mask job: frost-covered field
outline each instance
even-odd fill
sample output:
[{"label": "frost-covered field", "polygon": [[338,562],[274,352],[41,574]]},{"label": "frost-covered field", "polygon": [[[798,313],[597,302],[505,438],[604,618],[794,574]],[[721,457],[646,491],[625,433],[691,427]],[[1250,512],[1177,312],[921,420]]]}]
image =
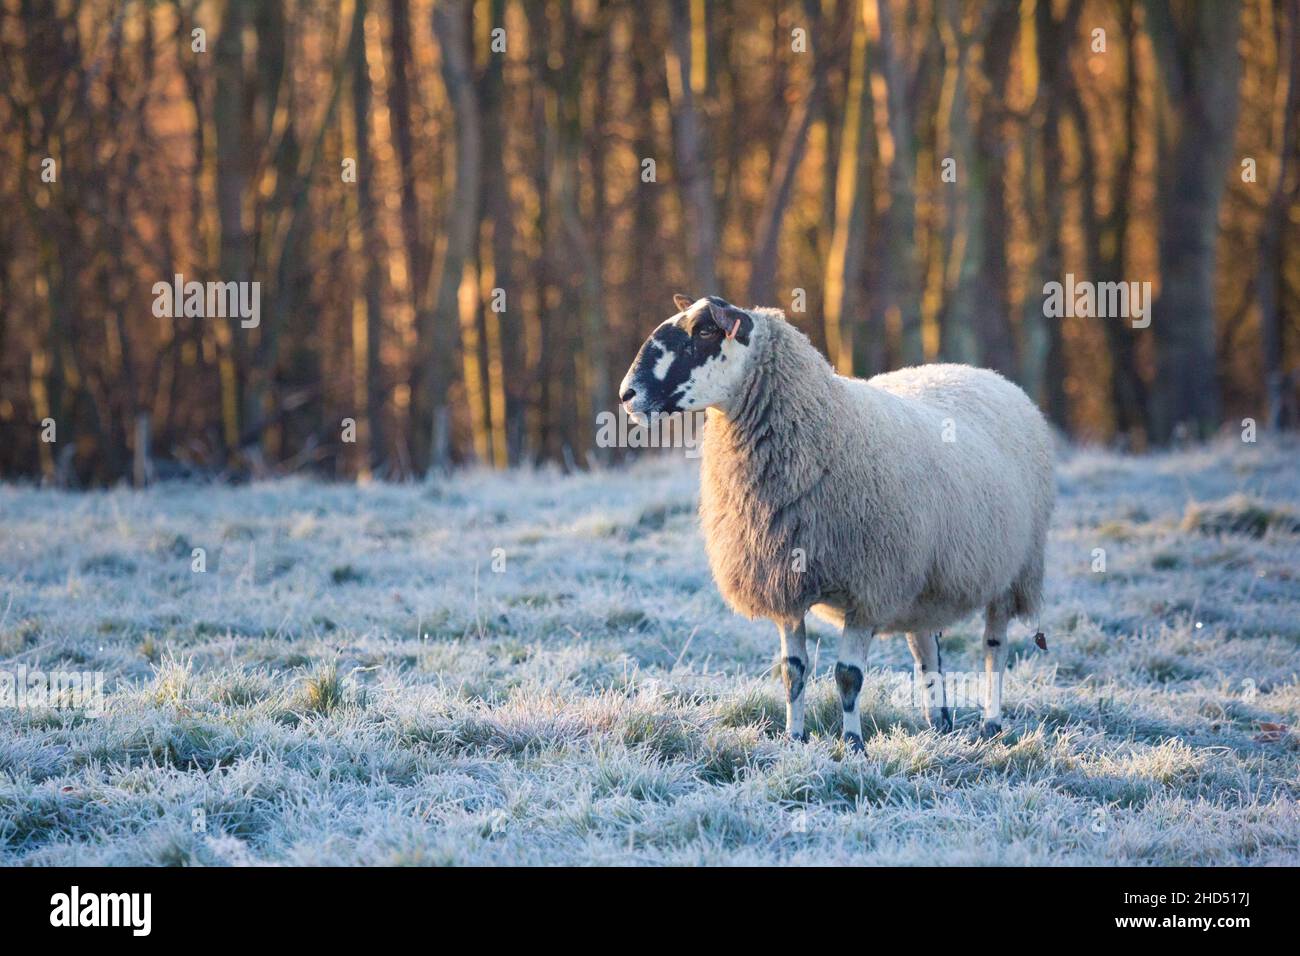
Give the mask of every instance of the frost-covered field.
[{"label": "frost-covered field", "polygon": [[[1300,723],[1300,475],[1298,447],[1268,448],[1266,439],[1139,459],[1085,451],[1064,456],[1048,569],[1047,652],[1014,625],[1007,735],[989,743],[974,739],[975,709],[961,709],[955,734],[935,735],[898,689],[911,661],[901,636],[876,641],[863,697],[866,755],[846,755],[835,738],[834,635],[816,621],[810,744],[780,739],[784,695],[773,672],[775,629],[730,615],[711,584],[696,524],[694,466],[662,458],[616,474],[462,474],[438,485],[353,487],[293,481],[244,487],[175,486],[79,494],[0,486],[0,669],[104,671],[108,690],[105,715],[0,708],[0,861],[33,864],[1034,863],[1125,864],[1300,863],[1300,747],[1293,729]],[[945,635],[944,659],[949,671],[978,669],[978,619],[972,618]],[[206,573],[192,571],[194,548],[206,551]]]}]

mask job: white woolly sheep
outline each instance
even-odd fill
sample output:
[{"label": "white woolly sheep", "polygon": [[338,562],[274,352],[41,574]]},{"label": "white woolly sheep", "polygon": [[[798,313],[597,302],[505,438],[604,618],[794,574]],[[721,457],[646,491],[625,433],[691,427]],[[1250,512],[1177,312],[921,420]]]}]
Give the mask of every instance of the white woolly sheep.
[{"label": "white woolly sheep", "polygon": [[1008,621],[1036,616],[1041,599],[1045,540],[1055,494],[1050,434],[1040,411],[1021,389],[992,371],[948,363],[909,368],[863,380],[839,376],[803,334],[774,309],[742,310],[714,296],[694,301],[675,295],[678,311],[648,337],[620,386],[620,398],[634,419],[644,422],[648,415],[708,408],[702,451],[700,516],[713,577],[728,604],[743,615],[773,619],[781,633],[787,732],[804,737],[804,687],[808,666],[804,622],[808,610],[844,628],[834,672],[842,703],[844,740],[853,749],[862,749],[861,720],[857,705],[870,638],[880,632],[906,632],[922,686],[927,722],[951,730],[939,644],[940,630],[972,612],[985,611],[985,666],[982,735],[999,733]]}]

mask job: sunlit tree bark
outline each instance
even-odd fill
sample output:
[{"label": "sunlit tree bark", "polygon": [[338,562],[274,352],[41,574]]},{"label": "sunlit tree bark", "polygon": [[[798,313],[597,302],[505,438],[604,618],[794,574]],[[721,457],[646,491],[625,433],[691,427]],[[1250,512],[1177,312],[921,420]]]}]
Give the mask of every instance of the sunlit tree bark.
[{"label": "sunlit tree bark", "polygon": [[718,220],[706,123],[699,101],[704,92],[703,78],[707,71],[707,26],[704,4],[694,0],[670,0],[672,27],[667,56],[668,62],[667,77],[673,114],[674,142],[682,199],[686,212],[686,243],[691,252],[691,269],[697,288],[691,295],[717,294],[718,290],[715,260],[718,246]]},{"label": "sunlit tree bark", "polygon": [[750,303],[766,304],[776,302],[777,256],[782,225],[793,191],[796,173],[806,151],[809,130],[824,97],[831,57],[822,44],[830,40],[822,35],[820,6],[813,0],[805,3],[808,38],[813,60],[809,85],[791,106],[773,162],[770,178],[758,220],[750,262],[748,294]]},{"label": "sunlit tree bark", "polygon": [[873,124],[871,116],[871,94],[867,80],[867,50],[866,27],[860,18],[855,18],[837,175],[835,216],[825,276],[823,313],[828,347],[832,363],[841,374],[853,374],[854,334],[862,323],[861,266],[865,240],[866,212],[870,189],[868,184],[870,147]]},{"label": "sunlit tree bark", "polygon": [[365,386],[368,464],[371,470],[381,473],[387,454],[385,417],[386,392],[381,358],[384,329],[382,306],[381,246],[374,195],[373,162],[369,126],[372,97],[365,37],[366,0],[354,0],[355,4],[350,50],[354,139],[357,155],[357,204],[360,232],[364,242],[363,287],[365,342]]},{"label": "sunlit tree bark", "polygon": [[416,463],[428,469],[446,469],[452,461],[450,392],[457,366],[461,304],[460,289],[477,234],[482,147],[479,105],[472,73],[473,51],[470,29],[470,8],[466,0],[447,0],[434,7],[433,24],[442,60],[442,74],[453,114],[456,135],[454,184],[450,195],[445,244],[438,270],[437,291],[429,325],[420,331],[423,340],[422,359],[428,365],[426,406],[430,439],[428,461]]},{"label": "sunlit tree bark", "polygon": [[904,365],[921,364],[924,360],[921,332],[921,278],[917,247],[915,174],[916,154],[913,130],[914,120],[910,91],[911,81],[893,28],[889,0],[875,0],[878,39],[887,91],[888,126],[892,142],[893,158],[889,168],[889,185],[890,199],[888,226],[891,238],[887,249],[891,282],[890,293],[899,311],[901,330],[901,358]]}]

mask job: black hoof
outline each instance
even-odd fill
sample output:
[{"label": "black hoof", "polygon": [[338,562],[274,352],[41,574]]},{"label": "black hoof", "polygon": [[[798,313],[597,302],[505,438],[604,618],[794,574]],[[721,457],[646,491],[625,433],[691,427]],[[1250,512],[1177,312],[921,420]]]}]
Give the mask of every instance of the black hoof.
[{"label": "black hoof", "polygon": [[790,740],[800,743],[806,743],[809,739],[807,732],[802,732],[798,733],[789,733],[788,735]]},{"label": "black hoof", "polygon": [[986,740],[996,737],[1002,733],[1002,726],[1000,721],[986,720],[982,723],[980,730],[980,738]]},{"label": "black hoof", "polygon": [[946,707],[940,708],[939,717],[936,728],[940,733],[951,733],[954,728],[954,724],[952,714],[950,708]]},{"label": "black hoof", "polygon": [[846,732],[843,736],[844,742],[847,750],[852,753],[862,753],[864,750],[864,743],[862,738],[859,734],[851,732]]}]

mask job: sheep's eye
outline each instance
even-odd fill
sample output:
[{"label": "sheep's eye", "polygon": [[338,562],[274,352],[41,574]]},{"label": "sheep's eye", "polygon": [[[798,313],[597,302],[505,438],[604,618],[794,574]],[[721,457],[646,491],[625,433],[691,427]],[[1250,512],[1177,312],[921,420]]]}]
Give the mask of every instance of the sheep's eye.
[{"label": "sheep's eye", "polygon": [[699,331],[699,335],[703,338],[712,338],[718,336],[722,331],[714,324],[702,325]]}]

